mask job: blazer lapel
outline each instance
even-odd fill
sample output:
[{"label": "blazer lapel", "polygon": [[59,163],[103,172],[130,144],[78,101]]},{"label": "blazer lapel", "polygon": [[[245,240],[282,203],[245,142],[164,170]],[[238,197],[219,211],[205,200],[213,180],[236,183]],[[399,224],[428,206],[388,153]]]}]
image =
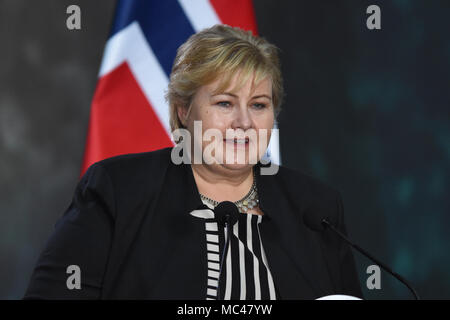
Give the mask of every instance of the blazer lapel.
[{"label": "blazer lapel", "polygon": [[[277,289],[277,294],[280,299],[314,299],[333,292],[332,286],[318,235],[306,228],[301,220],[301,212],[295,212],[302,209],[293,207],[289,203],[289,194],[293,190],[282,190],[283,185],[276,176],[263,176],[259,175],[257,183],[261,209],[265,215],[260,227],[262,241],[274,282]],[[296,190],[296,194],[301,194],[301,190]]]},{"label": "blazer lapel", "polygon": [[[174,209],[170,210],[173,216],[169,218],[178,231],[174,236],[174,242],[177,250],[180,254],[173,258],[170,263],[176,266],[176,272],[171,273],[171,278],[179,280],[179,295],[172,297],[176,299],[205,299],[207,292],[207,256],[205,224],[204,219],[193,216],[189,213],[204,206],[200,198],[196,184],[190,166],[185,164],[177,166],[172,164],[170,172],[171,176],[166,178],[174,182],[167,185],[174,186],[179,185],[183,187],[182,190],[177,190],[176,195],[176,199],[170,200]],[[166,190],[167,193],[172,193],[176,190]]]}]

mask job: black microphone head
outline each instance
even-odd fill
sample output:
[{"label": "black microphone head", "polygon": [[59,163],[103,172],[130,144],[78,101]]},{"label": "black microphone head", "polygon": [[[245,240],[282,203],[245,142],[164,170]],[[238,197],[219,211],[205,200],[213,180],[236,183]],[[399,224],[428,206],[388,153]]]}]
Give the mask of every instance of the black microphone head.
[{"label": "black microphone head", "polygon": [[228,201],[223,201],[218,204],[214,209],[215,217],[217,218],[219,225],[223,226],[228,221],[229,224],[232,225],[238,220],[240,214],[238,209],[236,205],[232,202]]},{"label": "black microphone head", "polygon": [[310,229],[317,232],[321,232],[325,230],[328,224],[324,222],[324,220],[329,223],[333,223],[333,218],[334,212],[330,212],[330,207],[326,208],[322,205],[318,203],[310,206],[304,211],[303,216],[303,221],[306,226]]}]

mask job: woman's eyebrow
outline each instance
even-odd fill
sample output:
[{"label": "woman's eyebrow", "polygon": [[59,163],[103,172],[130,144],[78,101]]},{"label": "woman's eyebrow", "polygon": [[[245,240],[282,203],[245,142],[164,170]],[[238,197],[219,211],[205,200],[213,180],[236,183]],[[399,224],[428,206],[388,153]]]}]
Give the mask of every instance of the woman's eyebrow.
[{"label": "woman's eyebrow", "polygon": [[218,92],[220,93],[213,94],[212,97],[219,95],[227,95],[237,98],[238,96],[232,93],[228,92]]},{"label": "woman's eyebrow", "polygon": [[252,97],[252,99],[260,98],[264,97],[270,100],[272,100],[272,96],[271,98],[270,96],[265,94],[260,94],[262,95],[257,95]]},{"label": "woman's eyebrow", "polygon": [[[217,96],[220,95],[228,95],[233,97],[238,98],[238,96],[232,93],[228,92],[220,92],[222,93],[217,93],[212,95],[211,97]],[[264,97],[270,100],[272,100],[272,97],[268,95],[264,94],[262,94],[254,96],[250,99],[255,99]]]}]

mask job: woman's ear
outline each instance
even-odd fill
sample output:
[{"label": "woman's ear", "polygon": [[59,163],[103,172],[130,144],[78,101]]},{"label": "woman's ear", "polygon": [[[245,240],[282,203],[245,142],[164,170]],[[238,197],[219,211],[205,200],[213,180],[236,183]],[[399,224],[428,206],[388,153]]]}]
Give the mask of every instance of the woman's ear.
[{"label": "woman's ear", "polygon": [[186,127],[187,120],[188,114],[188,109],[186,106],[178,105],[176,107],[178,118],[183,126],[184,127]]}]

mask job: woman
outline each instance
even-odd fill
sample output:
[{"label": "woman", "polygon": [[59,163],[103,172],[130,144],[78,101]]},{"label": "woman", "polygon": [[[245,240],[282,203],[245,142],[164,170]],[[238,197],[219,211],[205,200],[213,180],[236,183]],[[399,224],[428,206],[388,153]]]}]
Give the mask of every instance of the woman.
[{"label": "woman", "polygon": [[[193,35],[179,48],[171,74],[168,94],[172,130],[183,133],[178,141],[186,163],[176,161],[177,150],[169,148],[153,152],[120,156],[101,161],[90,167],[77,186],[72,203],[59,221],[34,270],[25,298],[142,299],[312,299],[335,293],[361,296],[351,250],[331,234],[311,231],[304,224],[303,215],[318,205],[335,219],[338,228],[345,231],[341,198],[338,192],[310,177],[282,167],[273,175],[261,174],[263,167],[259,161],[266,148],[283,95],[281,76],[276,48],[266,41],[240,29],[218,25]],[[228,250],[223,252],[226,234],[214,210],[221,201],[233,201],[239,209],[238,220],[232,226]]]}]

